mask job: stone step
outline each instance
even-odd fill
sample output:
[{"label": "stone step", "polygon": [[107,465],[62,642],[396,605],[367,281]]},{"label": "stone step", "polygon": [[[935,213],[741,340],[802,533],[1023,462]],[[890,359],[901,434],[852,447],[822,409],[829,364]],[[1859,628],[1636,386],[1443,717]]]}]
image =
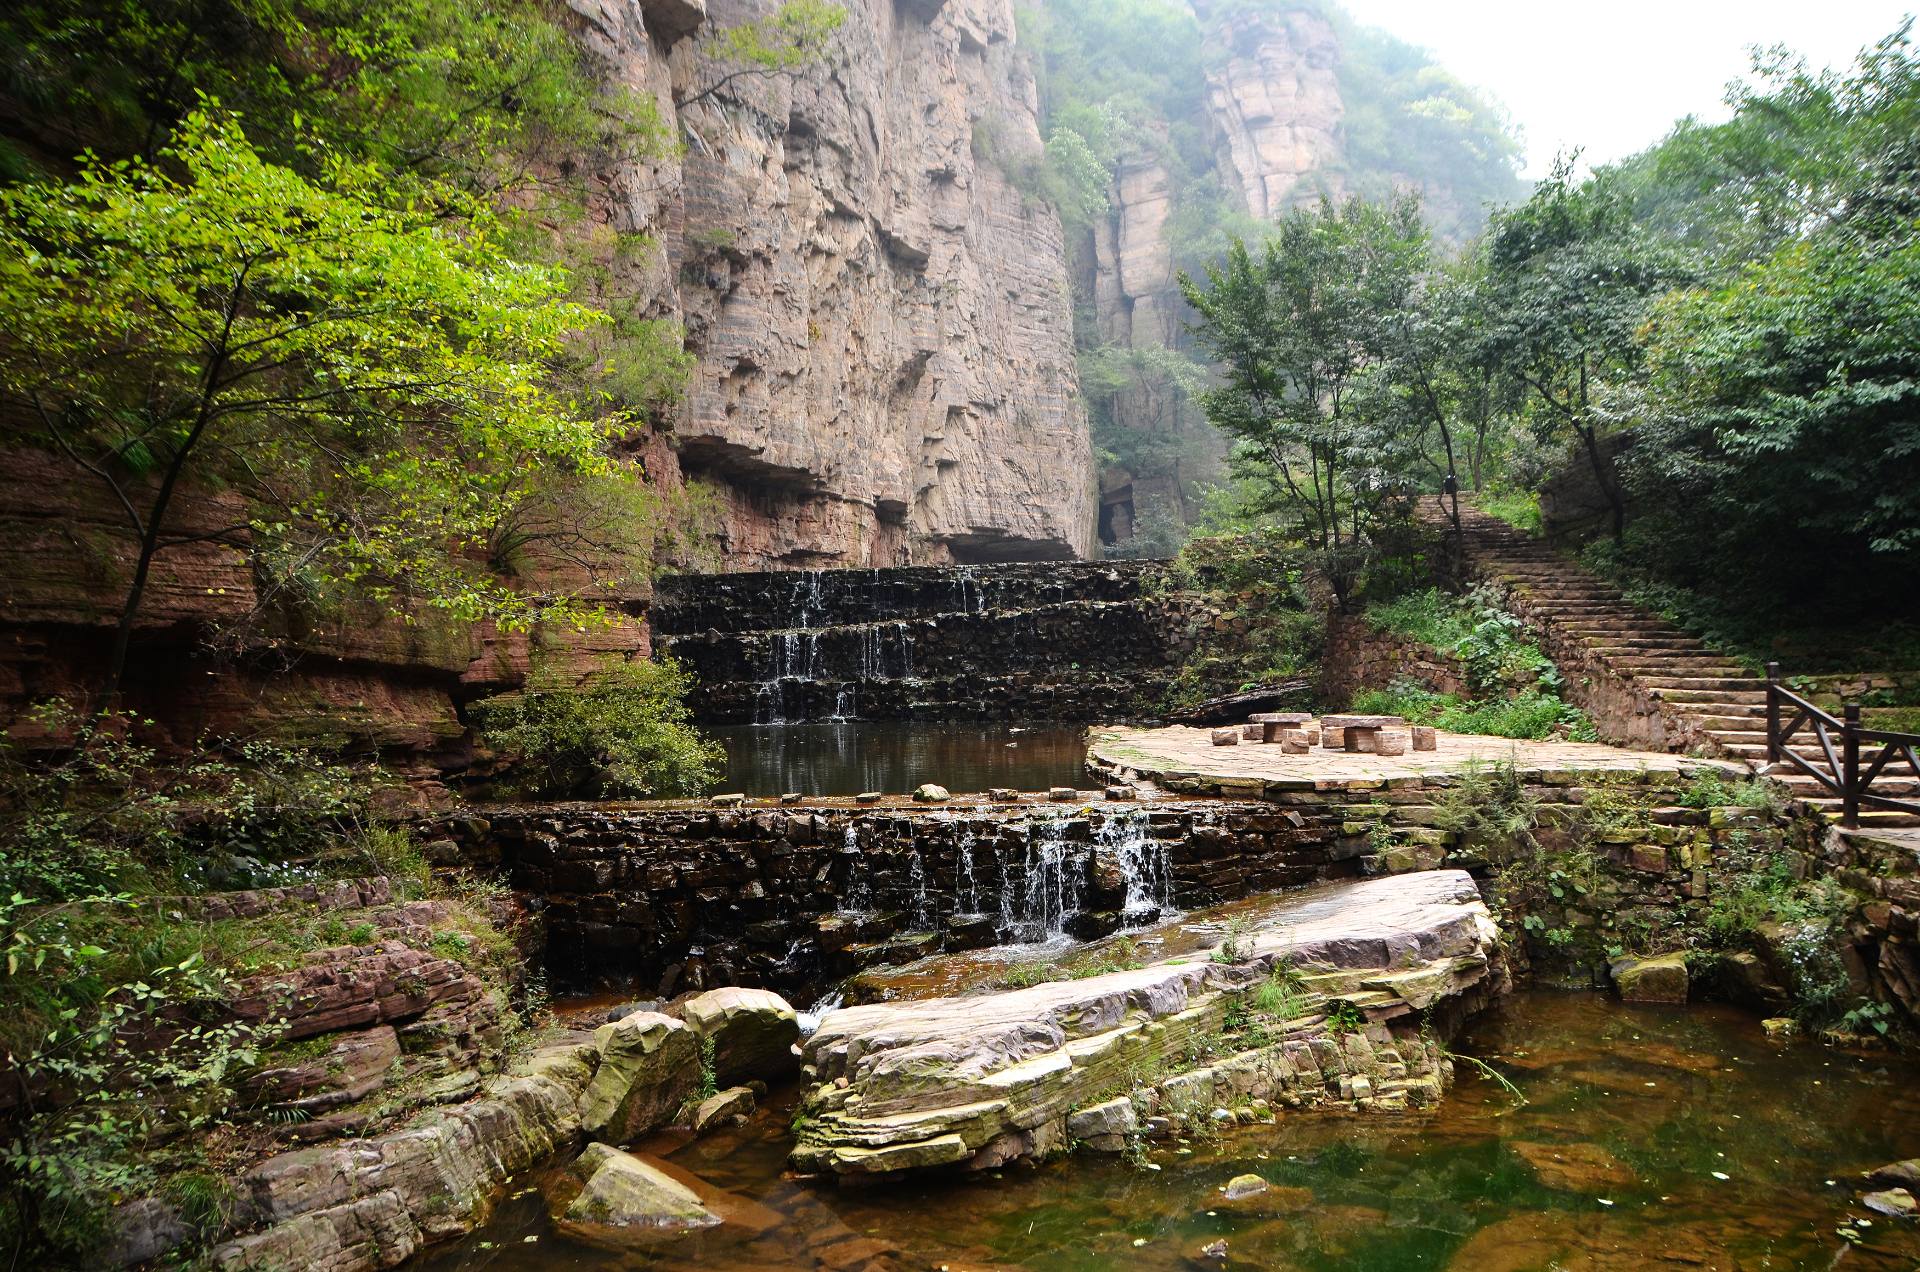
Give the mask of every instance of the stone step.
[{"label": "stone step", "polygon": [[1709,690],[1713,691],[1765,689],[1766,681],[1743,674],[1729,676],[1699,676],[1681,674],[1643,677],[1639,679],[1643,686],[1652,689],[1695,690]]},{"label": "stone step", "polygon": [[1624,656],[1607,660],[1618,667],[1630,669],[1644,669],[1657,673],[1666,670],[1678,673],[1683,670],[1729,675],[1744,674],[1746,669],[1729,659],[1713,654],[1675,653],[1673,654]]},{"label": "stone step", "polygon": [[1611,658],[1637,656],[1664,657],[1718,657],[1695,643],[1660,644],[1649,641],[1626,641],[1604,639],[1597,642],[1588,642],[1589,651],[1598,655]]},{"label": "stone step", "polygon": [[1682,635],[1648,634],[1619,634],[1605,639],[1595,647],[1603,652],[1623,652],[1633,649],[1664,652],[1701,653],[1711,652],[1699,640]]},{"label": "stone step", "polygon": [[1756,721],[1752,716],[1736,715],[1697,715],[1691,712],[1680,712],[1682,716],[1693,721],[1715,736],[1726,734],[1744,734],[1756,732],[1764,736],[1765,732],[1764,719]]},{"label": "stone step", "polygon": [[1685,689],[1654,688],[1651,696],[1677,706],[1719,705],[1759,706],[1763,715],[1766,701],[1765,690],[1731,690],[1717,687],[1713,688]]}]

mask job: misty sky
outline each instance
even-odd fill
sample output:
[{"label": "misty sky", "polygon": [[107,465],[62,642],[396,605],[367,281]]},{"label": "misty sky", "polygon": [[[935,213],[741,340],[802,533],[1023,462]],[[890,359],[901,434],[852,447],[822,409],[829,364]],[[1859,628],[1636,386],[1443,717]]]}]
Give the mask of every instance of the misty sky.
[{"label": "misty sky", "polygon": [[1341,0],[1352,16],[1430,50],[1454,75],[1493,92],[1522,128],[1528,177],[1542,175],[1557,149],[1580,145],[1589,161],[1601,162],[1626,156],[1654,142],[1682,115],[1723,118],[1720,101],[1726,82],[1746,75],[1750,45],[1787,44],[1817,66],[1849,63],[1857,51],[1889,33],[1920,0],[1613,0],[1605,4],[1564,0]]}]

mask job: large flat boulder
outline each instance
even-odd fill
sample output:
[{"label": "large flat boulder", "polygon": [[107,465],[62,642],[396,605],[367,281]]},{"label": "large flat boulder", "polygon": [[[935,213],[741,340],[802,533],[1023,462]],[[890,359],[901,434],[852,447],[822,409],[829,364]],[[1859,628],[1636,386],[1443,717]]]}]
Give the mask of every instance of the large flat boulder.
[{"label": "large flat boulder", "polygon": [[[1436,1098],[1450,1070],[1435,1040],[1415,1028],[1415,1012],[1447,1024],[1449,1004],[1476,1005],[1504,986],[1495,925],[1468,874],[1436,871],[1311,889],[1246,912],[1247,930],[1222,930],[1213,947],[1136,969],[971,996],[869,1004],[831,1012],[803,1047],[806,1095],[792,1163],[803,1172],[881,1174],[939,1166],[984,1166],[1045,1153],[1068,1142],[1070,1114],[1129,1095],[1146,1110],[1185,1116],[1256,1099],[1402,1107]],[[1237,1051],[1236,1028],[1272,978],[1295,985],[1281,1014]]]},{"label": "large flat boulder", "polygon": [[771,1079],[785,1077],[799,1068],[793,1049],[800,1032],[796,1010],[782,997],[765,989],[721,988],[697,995],[681,1005],[681,1016],[702,1040],[711,1040],[716,1078],[721,1087],[754,1078]]},{"label": "large flat boulder", "polygon": [[430,1110],[403,1128],[377,1136],[279,1155],[252,1167],[235,1180],[233,1224],[248,1234],[217,1245],[206,1254],[209,1265],[227,1272],[322,1268],[335,1272],[366,1272],[398,1265],[429,1244],[461,1234],[487,1219],[495,1195],[508,1179],[577,1142],[579,1102],[598,1056],[593,1048],[566,1037],[531,1054],[509,1074],[490,1080],[479,1099],[446,1111]]},{"label": "large flat boulder", "polygon": [[1611,974],[1620,997],[1624,1002],[1659,1004],[1684,1004],[1688,1001],[1690,981],[1685,953],[1677,952],[1653,957],[1628,957],[1615,960],[1611,965]]}]

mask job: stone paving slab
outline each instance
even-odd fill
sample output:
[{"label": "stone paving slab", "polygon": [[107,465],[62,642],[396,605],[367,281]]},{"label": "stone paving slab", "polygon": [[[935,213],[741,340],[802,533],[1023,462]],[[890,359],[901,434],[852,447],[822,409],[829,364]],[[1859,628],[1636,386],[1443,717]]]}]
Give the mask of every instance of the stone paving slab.
[{"label": "stone paving slab", "polygon": [[1209,729],[1173,726],[1157,728],[1105,728],[1092,733],[1089,760],[1103,769],[1124,770],[1152,781],[1210,785],[1224,792],[1244,792],[1260,786],[1287,789],[1329,789],[1355,784],[1407,781],[1457,774],[1471,763],[1512,763],[1523,775],[1550,775],[1586,771],[1691,774],[1710,767],[1729,772],[1744,771],[1727,762],[1584,743],[1530,741],[1439,732],[1436,750],[1390,757],[1315,747],[1306,754],[1287,754],[1279,745],[1254,743],[1228,747],[1213,746]]}]

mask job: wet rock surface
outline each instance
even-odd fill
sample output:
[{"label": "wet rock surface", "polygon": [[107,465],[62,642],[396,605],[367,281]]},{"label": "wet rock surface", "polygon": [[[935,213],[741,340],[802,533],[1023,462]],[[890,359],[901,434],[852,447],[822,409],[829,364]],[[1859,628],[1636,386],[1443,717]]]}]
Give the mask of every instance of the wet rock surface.
[{"label": "wet rock surface", "polygon": [[696,995],[680,1006],[680,1016],[711,1049],[716,1080],[724,1086],[749,1078],[778,1079],[798,1069],[793,1047],[801,1035],[795,1010],[784,998],[763,989],[724,988]]},{"label": "wet rock surface", "polygon": [[[1444,871],[1326,887],[1279,901],[1204,952],[1136,968],[1014,990],[845,1008],[827,1015],[802,1050],[809,1087],[793,1162],[800,1170],[864,1176],[944,1166],[992,1167],[1064,1146],[1070,1110],[1125,1096],[1189,1119],[1225,1100],[1239,1104],[1253,1098],[1403,1107],[1437,1100],[1448,1070],[1434,1043],[1390,1023],[1456,1002],[1478,1004],[1501,987],[1494,925],[1468,875]],[[1230,1025],[1230,1008],[1243,1010],[1275,968],[1303,978],[1297,1012],[1249,1047]]]},{"label": "wet rock surface", "polygon": [[[1452,1049],[1488,1063],[1520,1087],[1525,1104],[1464,1063],[1448,1096],[1434,1109],[1388,1117],[1276,1107],[1277,1119],[1217,1135],[1167,1132],[1126,1157],[1082,1152],[1063,1164],[911,1179],[858,1189],[786,1176],[793,1106],[776,1100],[746,1124],[661,1149],[662,1165],[778,1212],[780,1222],[748,1240],[729,1235],[729,1225],[695,1232],[648,1256],[657,1272],[819,1272],[824,1254],[880,1258],[875,1267],[1023,1269],[1027,1272],[1189,1272],[1188,1255],[1226,1240],[1228,1267],[1289,1272],[1373,1272],[1398,1267],[1543,1272],[1557,1260],[1566,1268],[1720,1270],[1856,1268],[1904,1272],[1920,1261],[1920,1226],[1873,1213],[1860,1204],[1861,1172],[1913,1156],[1912,1126],[1920,1125],[1920,1070],[1895,1056],[1771,1046],[1749,1014],[1713,1005],[1637,1008],[1604,995],[1520,992],[1503,999],[1453,1038]],[[587,1272],[613,1272],[627,1264],[556,1235],[541,1200],[506,1203],[498,1223],[424,1265],[424,1272],[453,1272],[484,1259],[491,1272],[541,1272],[566,1259]],[[1512,1145],[1593,1145],[1636,1171],[1636,1182],[1593,1195],[1545,1187]],[[1244,1174],[1263,1179],[1270,1189],[1231,1203],[1221,1189]]]},{"label": "wet rock surface", "polygon": [[674,1231],[718,1225],[722,1220],[705,1208],[695,1192],[643,1159],[599,1143],[589,1145],[566,1171],[579,1188],[563,1208],[555,1206],[563,1229],[583,1230],[590,1236],[597,1229],[637,1229]]}]

